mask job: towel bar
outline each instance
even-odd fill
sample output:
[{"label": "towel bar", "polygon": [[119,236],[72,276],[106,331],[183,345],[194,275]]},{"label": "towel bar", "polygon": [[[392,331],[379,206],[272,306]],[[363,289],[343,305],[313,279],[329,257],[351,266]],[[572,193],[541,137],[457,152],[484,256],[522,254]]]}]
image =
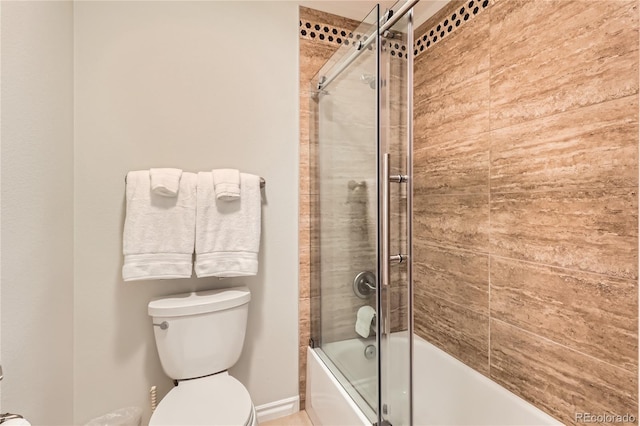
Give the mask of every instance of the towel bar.
[{"label": "towel bar", "polygon": [[[266,184],[266,182],[264,178],[262,177],[260,177],[260,188],[264,188]],[[125,184],[126,185],[127,183],[127,178],[126,174],[124,178]]]}]

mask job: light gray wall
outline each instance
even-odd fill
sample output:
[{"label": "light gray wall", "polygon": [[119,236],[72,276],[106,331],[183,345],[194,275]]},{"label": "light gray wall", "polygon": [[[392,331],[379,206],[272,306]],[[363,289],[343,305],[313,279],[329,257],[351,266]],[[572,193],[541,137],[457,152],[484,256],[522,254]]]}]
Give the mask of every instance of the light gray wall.
[{"label": "light gray wall", "polygon": [[[144,407],[148,419],[148,387],[158,385],[160,398],[170,389],[170,381],[162,372],[146,307],[151,298],[173,293],[246,283],[252,291],[247,337],[242,357],[231,372],[246,385],[256,406],[297,395],[297,142],[298,138],[297,97],[297,4],[293,2],[77,2],[75,8],[75,226],[74,418],[77,424],[111,409],[131,405]],[[243,279],[196,279],[123,283],[121,277],[122,257],[121,250],[124,213],[124,177],[127,171],[153,167],[178,167],[191,172],[229,166],[263,176],[267,180],[259,276]]]},{"label": "light gray wall", "polygon": [[37,425],[69,425],[72,421],[73,349],[73,60],[73,7],[71,2],[3,2],[2,6],[1,38],[2,74],[1,98],[2,108],[1,195],[2,201],[1,285],[2,289],[1,327],[3,340],[1,357],[5,375],[2,396],[2,410],[22,413]]}]

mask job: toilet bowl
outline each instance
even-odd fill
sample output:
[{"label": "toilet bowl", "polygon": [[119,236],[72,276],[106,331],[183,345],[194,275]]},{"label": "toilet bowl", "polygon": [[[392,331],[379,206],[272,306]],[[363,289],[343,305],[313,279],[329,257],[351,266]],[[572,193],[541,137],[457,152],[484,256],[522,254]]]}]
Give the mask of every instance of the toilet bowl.
[{"label": "toilet bowl", "polygon": [[212,376],[182,382],[168,393],[153,413],[149,425],[209,425],[224,425],[257,426],[255,410],[248,392],[242,384],[227,373],[223,372]]},{"label": "toilet bowl", "polygon": [[254,407],[247,389],[226,371],[237,362],[242,351],[245,336],[250,292],[246,287],[235,288],[180,294],[150,301],[147,312],[153,318],[154,332],[158,352],[163,369],[168,376],[176,381],[177,385],[160,401],[149,422],[149,426],[194,426],[199,425],[258,426]]},{"label": "toilet bowl", "polygon": [[5,420],[1,423],[2,425],[3,426],[31,426],[31,423],[26,420],[27,419],[21,418],[9,418],[11,419]]}]

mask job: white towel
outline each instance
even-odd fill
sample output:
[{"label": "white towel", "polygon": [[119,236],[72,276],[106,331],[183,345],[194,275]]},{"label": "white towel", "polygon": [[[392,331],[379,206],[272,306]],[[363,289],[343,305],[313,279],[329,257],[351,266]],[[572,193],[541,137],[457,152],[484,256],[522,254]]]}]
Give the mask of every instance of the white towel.
[{"label": "white towel", "polygon": [[127,176],[126,197],[127,202],[123,241],[124,264],[122,273],[125,281],[153,279],[189,278],[192,274],[192,258],[195,236],[196,190],[197,176],[193,173],[183,173],[180,182],[180,186],[177,197],[169,198],[151,192],[149,170],[129,172]]},{"label": "white towel", "polygon": [[152,168],[149,170],[151,182],[151,191],[155,194],[167,197],[176,197],[178,193],[180,181],[182,173],[182,169],[166,168]]},{"label": "white towel", "polygon": [[199,172],[198,177],[196,228],[196,254],[195,269],[197,277],[206,277],[210,276],[223,277],[248,276],[257,274],[261,226],[261,196],[258,176],[241,173],[241,192],[240,201],[231,203],[216,199],[213,188],[212,174],[207,172]]},{"label": "white towel", "polygon": [[214,190],[217,200],[234,201],[239,199],[241,194],[240,185],[240,172],[236,169],[217,169],[212,171]]},{"label": "white towel", "polygon": [[369,337],[370,331],[373,324],[373,321],[376,314],[374,309],[370,306],[366,305],[358,309],[357,316],[355,327],[355,331],[364,338]]}]

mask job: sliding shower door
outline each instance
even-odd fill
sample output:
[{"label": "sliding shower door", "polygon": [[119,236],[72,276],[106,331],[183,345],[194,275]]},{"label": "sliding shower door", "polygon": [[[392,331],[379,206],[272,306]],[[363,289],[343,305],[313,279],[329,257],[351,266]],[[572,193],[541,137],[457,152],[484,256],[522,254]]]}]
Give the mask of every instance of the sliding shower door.
[{"label": "sliding shower door", "polygon": [[[381,271],[383,276],[380,294],[380,309],[387,322],[380,336],[380,370],[381,418],[393,425],[411,425],[412,329],[410,225],[411,221],[410,193],[411,181],[411,127],[410,123],[412,98],[412,87],[411,83],[413,64],[412,47],[412,12],[409,11],[385,30],[381,31],[380,48],[380,61],[379,134],[381,181],[380,191],[382,204],[380,208],[381,228]],[[400,6],[406,2],[401,2],[395,6]],[[384,286],[385,274],[387,282]]]},{"label": "sliding shower door", "polygon": [[[376,33],[378,29],[378,7],[376,6],[360,25],[346,38],[346,42],[320,71],[311,88],[316,93],[314,110],[318,141],[316,157],[317,161],[318,217],[320,297],[319,336],[316,340],[334,373],[345,389],[371,421],[375,423],[378,400],[378,373],[376,335],[377,312],[378,202],[377,140],[378,136],[378,62]],[[339,70],[341,61],[372,35],[373,40],[345,70]],[[362,335],[357,334],[355,330],[358,314],[361,318]],[[363,319],[370,318],[370,327],[365,327]]]},{"label": "sliding shower door", "polygon": [[410,424],[410,402],[411,308],[409,287],[407,210],[409,117],[408,80],[411,68],[408,39],[408,15],[390,20],[391,16],[406,4],[401,1],[393,10],[381,13],[378,6],[345,38],[345,42],[310,83],[312,115],[310,133],[314,163],[312,167],[312,235],[318,252],[312,253],[312,340],[319,355],[372,424]]}]

